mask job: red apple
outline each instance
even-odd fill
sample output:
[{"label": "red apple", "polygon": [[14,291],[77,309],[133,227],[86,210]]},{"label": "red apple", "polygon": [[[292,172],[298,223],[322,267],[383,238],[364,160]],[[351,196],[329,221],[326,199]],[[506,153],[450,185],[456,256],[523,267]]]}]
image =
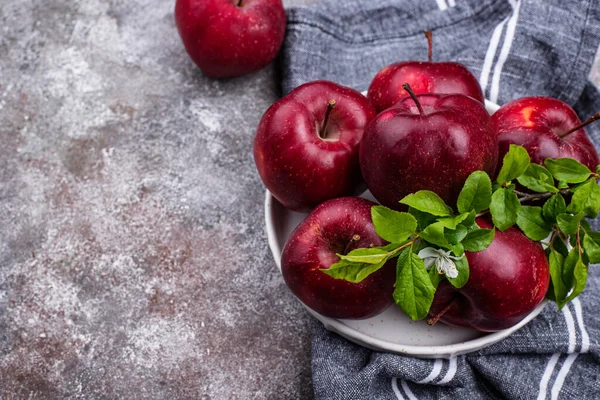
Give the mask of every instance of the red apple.
[{"label": "red apple", "polygon": [[[465,286],[460,289],[456,289],[446,281],[440,283],[429,313],[435,321],[439,320],[449,325],[473,328],[487,333],[508,328],[518,323],[536,308],[544,298],[549,287],[550,277],[548,261],[541,244],[528,238],[518,229],[512,227],[503,232],[496,229],[495,237],[491,245],[481,252],[465,253],[469,263],[470,276]],[[492,223],[488,219],[478,218],[477,223],[481,228],[493,229]]]},{"label": "red apple", "polygon": [[378,112],[382,111],[392,106],[408,95],[401,85],[408,83],[416,94],[434,93],[443,94],[465,94],[484,104],[484,95],[476,77],[462,64],[454,62],[442,62],[436,63],[432,62],[431,36],[428,36],[429,50],[429,62],[411,61],[394,63],[382,69],[374,78],[368,90],[368,96]]},{"label": "red apple", "polygon": [[273,60],[282,44],[286,26],[286,16],[281,0],[177,0],[175,8],[175,20],[185,48],[192,59],[204,73],[214,78],[224,78],[244,75],[262,68]]},{"label": "red apple", "polygon": [[321,271],[339,261],[337,254],[346,254],[354,249],[388,244],[376,234],[371,218],[371,207],[376,203],[352,196],[330,200],[318,206],[292,233],[283,250],[281,262],[284,280],[293,293],[306,305],[313,310],[325,316],[335,318],[356,319],[367,318],[383,311],[393,303],[393,287],[395,279],[395,268],[394,261],[387,262],[381,269],[370,275],[359,283],[353,283],[340,279],[335,279]]},{"label": "red apple", "polygon": [[470,97],[458,94],[448,95],[428,94],[403,99],[393,107],[377,115],[366,128],[360,150],[360,158],[361,170],[368,187],[378,201],[391,208],[400,209],[399,201],[408,194],[423,190],[429,190],[435,192],[450,205],[454,204],[467,177],[476,170],[482,170],[492,174],[496,164],[497,154],[497,143],[489,124],[490,117],[482,104]]},{"label": "red apple", "polygon": [[499,145],[499,163],[508,151],[510,144],[522,145],[528,152],[532,162],[543,165],[545,158],[574,158],[594,171],[600,162],[597,152],[583,128],[581,122],[576,113],[570,106],[559,100],[546,97],[530,97],[519,99],[506,104],[493,114],[491,121],[493,130],[498,137]]},{"label": "red apple", "polygon": [[308,211],[324,201],[332,198],[356,194],[362,183],[358,158],[359,145],[366,125],[375,115],[375,111],[367,99],[357,91],[326,81],[315,81],[298,87],[270,107],[263,116],[258,126],[254,144],[254,158],[262,180],[273,196],[289,209],[296,211]]}]

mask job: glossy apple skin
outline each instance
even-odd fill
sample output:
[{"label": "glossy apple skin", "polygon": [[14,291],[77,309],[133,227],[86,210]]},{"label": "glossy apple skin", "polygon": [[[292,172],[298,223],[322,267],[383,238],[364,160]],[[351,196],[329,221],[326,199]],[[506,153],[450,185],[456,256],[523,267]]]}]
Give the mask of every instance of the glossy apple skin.
[{"label": "glossy apple skin", "polygon": [[[431,316],[437,314],[453,301],[454,302],[446,313],[439,320],[453,326],[473,328],[485,332],[494,332],[514,326],[535,309],[543,300],[549,287],[550,277],[548,262],[541,244],[529,239],[519,230],[512,227],[503,232],[496,229],[494,241],[487,249],[474,253],[466,252],[470,270],[469,280],[463,288],[457,289],[444,280],[438,287],[430,312]],[[480,227],[490,229],[494,226],[486,219],[478,218],[477,222]]]},{"label": "glossy apple skin", "polygon": [[353,283],[331,277],[319,270],[326,269],[340,260],[336,254],[345,254],[346,247],[354,235],[359,235],[360,239],[350,249],[374,246],[380,246],[388,244],[376,234],[371,218],[371,208],[375,203],[359,197],[344,197],[330,200],[320,205],[293,231],[284,248],[281,261],[283,277],[288,287],[303,303],[316,312],[327,317],[349,319],[361,319],[373,316],[383,311],[393,303],[393,287],[395,279],[395,265],[393,261],[386,263],[382,268],[359,283]]},{"label": "glossy apple skin", "polygon": [[465,94],[484,104],[484,96],[477,79],[464,65],[453,62],[439,62],[441,63],[409,61],[391,64],[379,71],[372,81],[368,90],[368,96],[378,112],[382,111],[394,105],[400,100],[409,95],[401,86],[408,82],[415,94],[435,93],[440,94]]},{"label": "glossy apple skin", "polygon": [[175,8],[175,20],[182,40],[187,52],[200,69],[209,76],[215,78],[235,77],[259,70],[273,60],[282,44],[286,27],[286,16],[281,0],[243,0],[241,6],[237,6],[237,0],[177,0]]},{"label": "glossy apple skin", "polygon": [[429,190],[435,192],[450,205],[454,205],[465,180],[473,171],[482,170],[492,174],[495,167],[497,158],[497,141],[491,130],[489,123],[489,116],[482,103],[463,95],[443,95],[430,94],[417,96],[426,114],[421,116],[412,98],[405,98],[391,108],[377,115],[366,128],[360,150],[361,170],[368,187],[377,200],[385,206],[396,209],[401,209],[399,201],[408,194],[421,190]]},{"label": "glossy apple skin", "polygon": [[[277,200],[287,208],[296,211],[308,211],[328,199],[356,194],[364,187],[358,159],[359,146],[366,125],[375,116],[375,112],[368,99],[355,90],[325,81],[314,81],[298,87],[270,107],[263,116],[258,126],[254,144],[254,158],[260,175],[265,185]],[[321,138],[319,132],[322,128],[328,107],[328,101],[336,99],[336,107],[331,111],[327,126],[326,139]]]},{"label": "glossy apple skin", "polygon": [[597,152],[584,129],[580,129],[562,138],[558,137],[581,123],[575,111],[565,103],[556,99],[544,97],[529,97],[516,100],[506,104],[493,114],[491,121],[493,130],[498,137],[499,147],[499,158],[497,162],[501,163],[504,156],[508,151],[510,144],[522,145],[528,152],[532,162],[542,165],[545,158],[573,158],[587,166],[593,171],[600,162]]}]

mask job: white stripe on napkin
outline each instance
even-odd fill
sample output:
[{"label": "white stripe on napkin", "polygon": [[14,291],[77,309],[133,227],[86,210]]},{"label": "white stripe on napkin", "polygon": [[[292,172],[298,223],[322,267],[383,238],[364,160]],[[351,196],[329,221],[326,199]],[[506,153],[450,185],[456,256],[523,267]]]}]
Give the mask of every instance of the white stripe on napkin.
[{"label": "white stripe on napkin", "polygon": [[581,349],[580,353],[588,353],[590,345],[590,340],[589,335],[585,327],[582,311],[582,307],[579,298],[575,298],[572,302],[574,306],[577,321],[581,332],[582,342]]},{"label": "white stripe on napkin", "polygon": [[537,400],[545,400],[547,393],[547,387],[553,371],[560,357],[560,353],[554,353],[551,357],[547,365],[539,385],[539,392]]},{"label": "white stripe on napkin", "polygon": [[513,14],[510,18],[507,25],[507,30],[503,46],[494,69],[494,76],[493,74],[489,100],[492,102],[497,103],[498,98],[501,74],[504,65],[509,55],[512,44],[514,39],[519,12],[521,4],[521,1],[509,0],[513,9]]},{"label": "white stripe on napkin", "polygon": [[398,387],[397,380],[396,376],[395,378],[394,376],[391,381],[391,383],[392,389],[398,400],[404,400],[404,398],[401,393]]},{"label": "white stripe on napkin", "polygon": [[504,26],[508,20],[508,17],[495,27],[492,35],[484,61],[482,68],[482,72],[479,80],[481,88],[485,92],[488,85],[489,77],[491,70],[493,61],[496,54],[499,42],[501,38],[502,33]]},{"label": "white stripe on napkin", "polygon": [[417,383],[422,384],[426,384],[431,382],[436,378],[438,377],[442,369],[443,363],[442,359],[436,359],[436,360],[431,371],[429,375],[422,380],[417,382]]},{"label": "white stripe on napkin", "polygon": [[439,8],[439,9],[443,11],[447,9],[448,7],[445,1],[446,0],[436,0],[437,4]]},{"label": "white stripe on napkin", "polygon": [[447,383],[451,381],[454,377],[457,371],[457,360],[456,356],[454,356],[449,359],[449,365],[448,370],[442,380],[438,382],[439,386]]},{"label": "white stripe on napkin", "polygon": [[408,385],[406,381],[407,380],[402,380],[401,383],[401,385],[406,395],[408,396],[409,400],[418,400],[417,398],[411,390]]}]

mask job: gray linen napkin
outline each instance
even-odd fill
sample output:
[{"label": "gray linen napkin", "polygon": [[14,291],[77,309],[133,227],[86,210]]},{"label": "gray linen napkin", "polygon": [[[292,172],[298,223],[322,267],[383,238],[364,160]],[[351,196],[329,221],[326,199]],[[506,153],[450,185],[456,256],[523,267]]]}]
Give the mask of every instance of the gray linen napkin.
[{"label": "gray linen napkin", "polygon": [[[282,58],[282,86],[285,93],[306,81],[327,79],[365,91],[376,72],[390,63],[402,60],[425,60],[427,52],[423,31],[430,28],[434,36],[434,60],[451,60],[463,63],[478,77],[487,99],[501,104],[520,97],[539,95],[555,97],[573,105],[583,119],[600,109],[600,93],[587,78],[600,42],[600,0],[343,0],[323,0],[315,6],[288,9],[289,25]],[[600,399],[600,319],[596,313],[600,308],[600,266],[592,266],[585,292],[560,312],[552,303],[532,322],[506,339],[478,352],[445,360],[426,360],[372,351],[353,344],[315,322],[313,344],[313,379],[316,399],[436,399],[440,398],[477,399],[481,398],[542,399],[552,398]],[[600,146],[600,125],[587,128],[595,143]]]}]

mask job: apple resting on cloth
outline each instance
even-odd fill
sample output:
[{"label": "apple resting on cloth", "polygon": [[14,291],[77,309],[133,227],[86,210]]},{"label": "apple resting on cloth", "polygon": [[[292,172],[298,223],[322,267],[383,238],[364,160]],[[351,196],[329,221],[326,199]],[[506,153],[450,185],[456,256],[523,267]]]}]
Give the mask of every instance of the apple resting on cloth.
[{"label": "apple resting on cloth", "polygon": [[[491,332],[508,328],[518,323],[536,308],[544,298],[549,287],[550,277],[548,261],[541,244],[528,238],[518,229],[512,227],[503,232],[497,230],[493,241],[488,248],[480,252],[465,252],[469,264],[470,276],[465,286],[458,290],[446,281],[442,281],[437,290],[429,313],[434,322],[438,320],[449,325],[472,328],[480,331]],[[476,222],[482,228],[493,229],[491,222],[483,218],[478,218]]]},{"label": "apple resting on cloth", "polygon": [[271,106],[264,114],[258,126],[254,144],[254,158],[259,173],[265,185],[277,200],[287,208],[296,211],[308,211],[328,199],[356,194],[364,187],[358,159],[359,146],[366,125],[375,116],[375,112],[367,98],[355,90],[327,81],[315,81],[300,86]]},{"label": "apple resting on cloth", "polygon": [[395,280],[395,262],[391,261],[359,283],[352,283],[342,279],[336,279],[324,273],[321,269],[326,269],[340,260],[336,254],[346,254],[355,249],[388,244],[376,234],[371,217],[371,207],[376,204],[363,198],[345,197],[330,200],[320,205],[293,231],[284,248],[281,261],[283,277],[287,285],[298,298],[311,309],[325,316],[335,318],[358,319],[371,317],[383,311],[393,303],[392,293]]},{"label": "apple resting on cloth", "polygon": [[429,52],[428,62],[414,61],[400,62],[392,64],[379,71],[372,81],[368,90],[368,96],[378,112],[382,111],[392,106],[408,95],[401,85],[408,83],[416,94],[434,93],[443,94],[459,93],[469,96],[484,104],[484,95],[476,77],[462,64],[454,62],[432,62],[432,51],[431,36],[428,34]]},{"label": "apple resting on cloth", "polygon": [[465,181],[472,172],[482,170],[490,174],[495,170],[498,150],[496,138],[490,127],[490,117],[482,104],[470,97],[459,94],[448,95],[432,94],[404,98],[393,107],[377,115],[366,128],[360,150],[360,161],[362,174],[371,192],[380,203],[396,210],[401,209],[400,200],[407,195],[422,190],[429,190],[435,192],[449,205],[454,205]]},{"label": "apple resting on cloth", "polygon": [[177,0],[175,8],[175,20],[182,40],[187,52],[200,69],[209,76],[215,78],[235,77],[259,70],[273,60],[282,44],[286,26],[286,16],[281,0]]},{"label": "apple resting on cloth", "polygon": [[499,160],[502,160],[508,150],[511,143],[525,147],[531,158],[531,162],[543,165],[544,159],[572,158],[582,163],[593,171],[600,162],[597,152],[583,128],[587,124],[600,117],[590,119],[582,124],[575,111],[567,104],[559,100],[546,97],[530,97],[519,99],[506,104],[493,114],[491,120],[492,128],[498,138],[499,146]]}]

